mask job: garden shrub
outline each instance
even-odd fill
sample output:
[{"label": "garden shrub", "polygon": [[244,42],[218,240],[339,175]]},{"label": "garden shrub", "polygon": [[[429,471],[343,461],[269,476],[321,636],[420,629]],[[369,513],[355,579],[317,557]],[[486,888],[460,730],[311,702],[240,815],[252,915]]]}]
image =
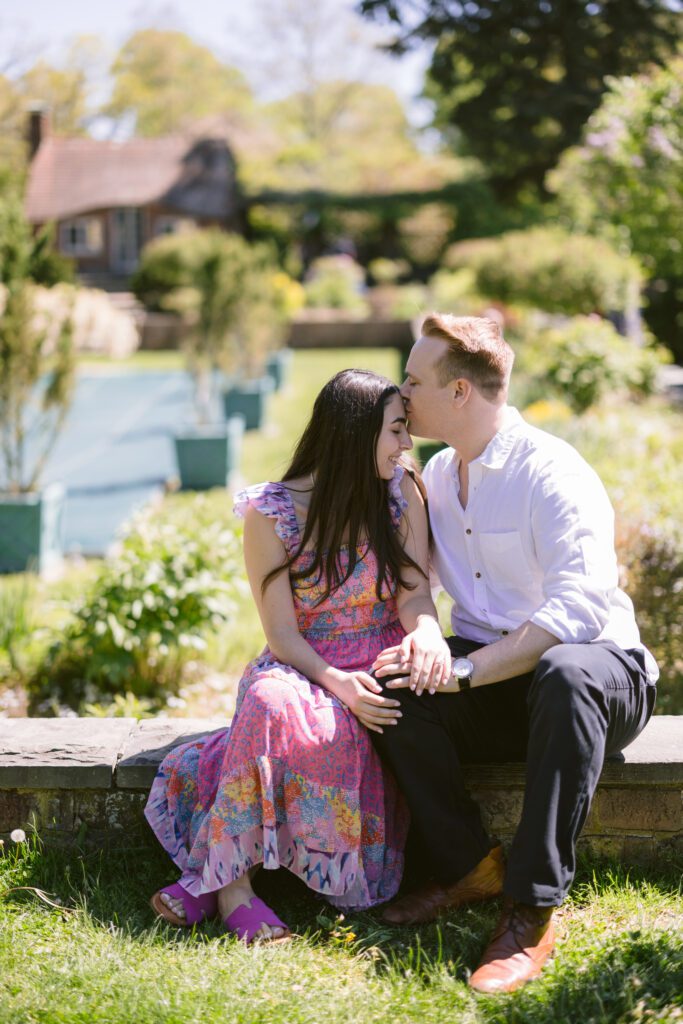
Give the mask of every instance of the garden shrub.
[{"label": "garden shrub", "polygon": [[491,299],[505,303],[523,304],[554,313],[569,315],[596,313],[625,312],[638,308],[642,275],[639,265],[634,259],[620,255],[609,242],[586,235],[572,234],[550,227],[537,227],[525,231],[511,232],[494,239],[482,239],[455,244],[448,251],[444,264],[451,270],[469,269],[474,271],[477,290]]},{"label": "garden shrub", "polygon": [[160,237],[147,244],[142,252],[139,266],[131,278],[131,288],[136,296],[149,310],[158,311],[165,309],[165,298],[177,289],[186,285],[195,261],[195,251],[197,243],[188,238],[188,232],[176,235],[172,234]]},{"label": "garden shrub", "polygon": [[590,317],[574,317],[565,325],[542,332],[539,343],[548,355],[544,375],[553,391],[566,401],[575,412],[580,414],[609,395],[621,392],[636,397],[652,394],[655,390],[657,369],[662,359],[657,349],[639,347],[623,338],[608,321]]},{"label": "garden shrub", "polygon": [[641,524],[620,529],[618,540],[618,553],[623,572],[623,584],[634,604],[642,640],[655,657],[661,672],[658,688],[657,712],[661,714],[683,714],[683,547],[679,539],[660,528]]},{"label": "garden shrub", "polygon": [[244,585],[240,544],[235,530],[202,515],[203,504],[201,495],[171,518],[159,523],[152,508],[134,519],[117,555],[106,562],[84,596],[73,605],[71,620],[51,647],[30,685],[33,704],[66,705],[78,709],[87,703],[111,700],[118,694],[160,702],[180,689],[187,662],[206,646],[205,634],[229,621],[234,615],[236,595]]},{"label": "garden shrub", "polygon": [[364,315],[367,309],[367,304],[362,294],[366,277],[363,268],[350,256],[343,254],[320,257],[312,263],[307,274],[304,286],[306,306],[312,308],[322,308],[342,310],[351,314]]},{"label": "garden shrub", "polygon": [[488,304],[476,290],[476,275],[472,267],[464,267],[457,270],[441,269],[432,276],[428,283],[431,307],[438,310],[443,310],[456,315],[475,315]]},{"label": "garden shrub", "polygon": [[609,396],[621,395],[639,399],[655,392],[658,368],[667,357],[666,349],[650,345],[639,346],[621,336],[609,321],[593,316],[580,316],[553,322],[537,313],[530,312],[519,317],[506,335],[516,354],[516,370],[513,379],[515,401],[523,406],[543,399],[558,398],[580,415]]}]

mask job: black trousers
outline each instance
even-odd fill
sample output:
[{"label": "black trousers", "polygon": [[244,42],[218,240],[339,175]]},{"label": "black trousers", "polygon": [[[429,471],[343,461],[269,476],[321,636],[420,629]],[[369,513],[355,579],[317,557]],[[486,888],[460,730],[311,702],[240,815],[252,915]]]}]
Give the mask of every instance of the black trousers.
[{"label": "black trousers", "polygon": [[[456,694],[415,695],[409,688],[386,691],[401,702],[402,717],[397,724],[371,736],[383,760],[390,766],[408,803],[411,815],[411,849],[421,862],[422,875],[449,885],[463,877],[486,855],[492,844],[482,824],[479,808],[466,791],[461,765],[468,763],[527,761],[527,775],[522,816],[509,853],[504,892],[513,899],[538,906],[560,905],[575,874],[575,845],[589,810],[606,755],[616,754],[633,740],[644,727],[654,709],[655,687],[647,682],[642,651],[624,651],[610,641],[587,644],[560,644],[544,653],[535,672]],[[482,645],[459,638],[447,640],[454,656],[468,655]]]}]

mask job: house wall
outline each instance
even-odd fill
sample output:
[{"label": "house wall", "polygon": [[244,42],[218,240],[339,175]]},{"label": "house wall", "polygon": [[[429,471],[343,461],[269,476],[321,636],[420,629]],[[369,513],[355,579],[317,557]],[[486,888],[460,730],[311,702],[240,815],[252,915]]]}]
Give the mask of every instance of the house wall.
[{"label": "house wall", "polygon": [[[60,252],[74,259],[79,274],[110,274],[119,272],[112,262],[113,244],[113,209],[92,210],[56,223],[56,245]],[[187,216],[168,206],[161,204],[151,204],[141,208],[140,241],[141,249],[149,241],[166,233],[171,224],[175,225],[177,231],[216,226],[226,228],[224,224],[215,219]],[[99,225],[101,240],[101,247],[97,253],[84,253],[74,254],[64,243],[64,230],[69,222],[86,219],[96,221]]]}]

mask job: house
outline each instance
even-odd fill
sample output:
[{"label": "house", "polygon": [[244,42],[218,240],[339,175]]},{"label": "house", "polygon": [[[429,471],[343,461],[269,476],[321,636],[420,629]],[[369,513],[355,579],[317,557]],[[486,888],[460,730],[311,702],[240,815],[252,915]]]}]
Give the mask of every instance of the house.
[{"label": "house", "polygon": [[143,244],[158,235],[214,225],[241,232],[243,228],[243,209],[237,182],[235,159],[223,138],[176,136],[153,138],[136,138],[120,142],[78,137],[66,138],[51,135],[48,115],[42,109],[30,112],[29,133],[30,167],[25,205],[28,220],[38,227],[50,221],[57,223],[56,246],[62,253],[75,259],[78,271],[88,277],[129,275],[136,267]]}]

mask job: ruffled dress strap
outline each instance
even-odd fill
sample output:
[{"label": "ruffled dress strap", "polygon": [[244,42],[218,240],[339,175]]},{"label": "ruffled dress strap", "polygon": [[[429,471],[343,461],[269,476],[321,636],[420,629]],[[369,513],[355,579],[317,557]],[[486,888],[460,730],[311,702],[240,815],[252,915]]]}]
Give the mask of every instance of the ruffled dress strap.
[{"label": "ruffled dress strap", "polygon": [[408,508],[408,502],[404,496],[401,489],[401,483],[406,471],[403,466],[397,466],[395,470],[392,478],[388,483],[389,504],[391,520],[395,530],[399,527],[404,511]]},{"label": "ruffled dress strap", "polygon": [[293,501],[286,487],[281,482],[265,482],[245,488],[234,495],[233,512],[239,519],[244,517],[249,506],[256,509],[262,514],[274,520],[275,532],[282,541],[289,556],[298,548],[300,537]]}]

